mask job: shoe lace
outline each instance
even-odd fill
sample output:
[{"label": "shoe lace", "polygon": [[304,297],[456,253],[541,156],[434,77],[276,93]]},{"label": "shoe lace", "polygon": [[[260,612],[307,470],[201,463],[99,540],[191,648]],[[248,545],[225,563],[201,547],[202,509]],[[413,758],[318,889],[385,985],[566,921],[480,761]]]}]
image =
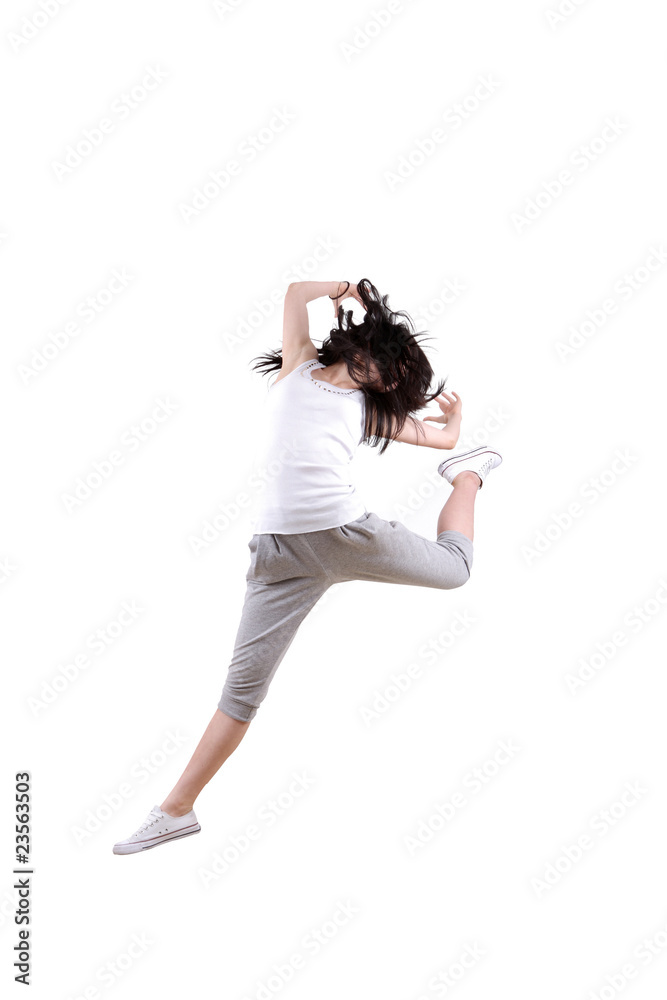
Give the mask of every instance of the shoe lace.
[{"label": "shoe lace", "polygon": [[492,456],[484,462],[480,469],[480,474],[484,475],[490,470],[493,465],[494,457]]},{"label": "shoe lace", "polygon": [[136,832],[138,834],[144,832],[152,826],[162,818],[162,811],[153,808],[146,819]]}]

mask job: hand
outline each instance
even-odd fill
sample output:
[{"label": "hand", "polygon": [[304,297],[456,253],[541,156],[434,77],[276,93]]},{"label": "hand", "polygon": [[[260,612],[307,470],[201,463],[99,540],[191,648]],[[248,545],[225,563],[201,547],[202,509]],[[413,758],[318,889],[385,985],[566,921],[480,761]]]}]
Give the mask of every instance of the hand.
[{"label": "hand", "polygon": [[462,405],[461,399],[453,390],[451,393],[443,392],[443,394],[435,398],[442,412],[439,416],[429,416],[423,417],[424,421],[431,421],[446,424],[452,415],[461,413]]},{"label": "hand", "polygon": [[[365,309],[366,307],[362,300],[356,284],[350,283],[349,288],[340,295],[332,300],[335,313],[337,315],[339,306],[344,299],[352,297],[358,301]],[[343,281],[339,283],[339,288],[343,285]]]}]

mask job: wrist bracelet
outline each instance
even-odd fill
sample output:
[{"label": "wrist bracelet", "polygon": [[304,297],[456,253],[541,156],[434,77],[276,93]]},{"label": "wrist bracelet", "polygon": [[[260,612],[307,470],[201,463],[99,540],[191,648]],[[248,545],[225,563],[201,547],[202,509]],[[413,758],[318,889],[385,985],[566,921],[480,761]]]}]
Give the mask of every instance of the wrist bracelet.
[{"label": "wrist bracelet", "polygon": [[348,291],[350,286],[350,282],[348,281],[345,283],[347,284],[347,288],[345,289],[344,293],[339,293],[338,295],[334,296],[329,295],[328,297],[333,300],[334,300],[340,297]]}]

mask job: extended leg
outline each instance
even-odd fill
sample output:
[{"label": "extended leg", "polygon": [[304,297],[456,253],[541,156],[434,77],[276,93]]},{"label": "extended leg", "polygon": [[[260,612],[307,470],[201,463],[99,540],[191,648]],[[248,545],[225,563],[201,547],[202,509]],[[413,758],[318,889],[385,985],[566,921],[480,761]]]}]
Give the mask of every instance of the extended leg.
[{"label": "extended leg", "polygon": [[[240,743],[260,704],[267,694],[272,679],[297,633],[299,626],[330,585],[326,578],[302,577],[294,576],[267,586],[249,582],[232,658],[219,705],[179,781],[161,805],[163,811],[173,816],[180,816],[190,811],[199,793]],[[235,716],[247,716],[243,721]]]},{"label": "extended leg", "polygon": [[172,816],[181,816],[191,810],[197,797],[203,788],[240,743],[252,720],[244,722],[234,719],[217,708],[182,775],[175,786],[161,805],[161,809]]}]

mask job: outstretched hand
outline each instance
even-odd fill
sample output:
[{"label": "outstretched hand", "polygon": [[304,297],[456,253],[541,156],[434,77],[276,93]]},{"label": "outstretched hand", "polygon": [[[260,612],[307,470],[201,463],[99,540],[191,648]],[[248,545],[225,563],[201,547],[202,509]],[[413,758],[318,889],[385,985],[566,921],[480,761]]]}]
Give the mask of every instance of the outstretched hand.
[{"label": "outstretched hand", "polygon": [[462,403],[461,399],[455,392],[451,391],[451,393],[444,392],[439,396],[435,397],[435,400],[438,404],[442,412],[439,416],[429,416],[423,417],[424,421],[431,421],[446,424],[451,416],[456,413],[461,413]]}]

